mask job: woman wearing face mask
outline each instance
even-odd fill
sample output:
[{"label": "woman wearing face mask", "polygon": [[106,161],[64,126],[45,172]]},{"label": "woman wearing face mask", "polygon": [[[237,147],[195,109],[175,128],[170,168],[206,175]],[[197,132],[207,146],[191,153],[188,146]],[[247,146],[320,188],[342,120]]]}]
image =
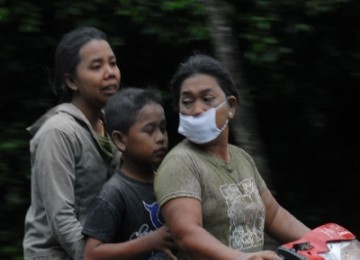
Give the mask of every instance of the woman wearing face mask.
[{"label": "woman wearing face mask", "polygon": [[244,150],[228,143],[229,135],[228,122],[234,118],[238,98],[238,94],[229,74],[220,62],[206,55],[194,55],[181,65],[173,77],[171,84],[174,108],[179,111],[180,121],[178,131],[187,138],[169,152],[158,170],[155,180],[155,191],[161,211],[179,249],[178,259],[280,259],[273,251],[262,251],[265,231],[280,242],[289,242],[302,237],[309,229],[278,204],[272,195],[258,172],[253,160]]}]

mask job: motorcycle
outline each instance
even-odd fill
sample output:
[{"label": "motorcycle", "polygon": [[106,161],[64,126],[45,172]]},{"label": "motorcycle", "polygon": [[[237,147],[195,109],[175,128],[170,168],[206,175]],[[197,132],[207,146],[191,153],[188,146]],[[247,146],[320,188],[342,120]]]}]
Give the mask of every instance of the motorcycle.
[{"label": "motorcycle", "polygon": [[277,254],[285,260],[360,260],[360,243],[352,233],[343,227],[333,223],[328,223],[312,230],[306,234],[300,239],[283,245],[277,248]]}]

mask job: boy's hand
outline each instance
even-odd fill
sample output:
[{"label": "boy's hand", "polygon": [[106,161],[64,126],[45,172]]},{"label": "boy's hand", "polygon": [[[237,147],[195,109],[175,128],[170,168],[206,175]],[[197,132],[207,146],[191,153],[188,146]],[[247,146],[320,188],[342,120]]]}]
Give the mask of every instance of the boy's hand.
[{"label": "boy's hand", "polygon": [[149,240],[151,244],[152,242],[152,247],[155,250],[161,251],[165,253],[171,259],[175,260],[177,259],[170,250],[175,248],[175,245],[172,238],[168,227],[164,226],[162,226],[162,227],[156,230],[149,233]]}]

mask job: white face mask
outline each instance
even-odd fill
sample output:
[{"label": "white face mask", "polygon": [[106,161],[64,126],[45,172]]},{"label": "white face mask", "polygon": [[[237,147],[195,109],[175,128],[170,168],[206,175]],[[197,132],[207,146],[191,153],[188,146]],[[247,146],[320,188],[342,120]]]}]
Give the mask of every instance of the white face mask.
[{"label": "white face mask", "polygon": [[179,112],[179,117],[180,121],[179,123],[178,132],[194,143],[199,144],[203,144],[215,140],[226,127],[228,123],[228,118],[221,129],[218,128],[216,124],[216,113],[217,109],[224,105],[227,100],[226,100],[220,104],[216,107],[211,108],[201,114],[197,116],[191,116],[183,115]]}]

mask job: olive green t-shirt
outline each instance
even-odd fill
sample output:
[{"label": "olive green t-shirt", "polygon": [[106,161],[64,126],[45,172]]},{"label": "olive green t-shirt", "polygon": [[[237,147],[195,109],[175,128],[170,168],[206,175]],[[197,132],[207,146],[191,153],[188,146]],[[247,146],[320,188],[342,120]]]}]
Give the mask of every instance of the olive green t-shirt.
[{"label": "olive green t-shirt", "polygon": [[[227,146],[231,157],[229,162],[220,159],[209,153],[202,151],[187,141],[183,141],[171,150],[164,159],[156,174],[154,185],[156,196],[160,207],[173,198],[188,197],[198,199],[201,203],[202,209],[203,227],[225,245],[243,252],[252,252],[262,250],[264,239],[265,208],[260,195],[264,190],[266,186],[257,169],[253,160],[244,150],[232,145]],[[177,256],[182,260],[188,257]]]}]

